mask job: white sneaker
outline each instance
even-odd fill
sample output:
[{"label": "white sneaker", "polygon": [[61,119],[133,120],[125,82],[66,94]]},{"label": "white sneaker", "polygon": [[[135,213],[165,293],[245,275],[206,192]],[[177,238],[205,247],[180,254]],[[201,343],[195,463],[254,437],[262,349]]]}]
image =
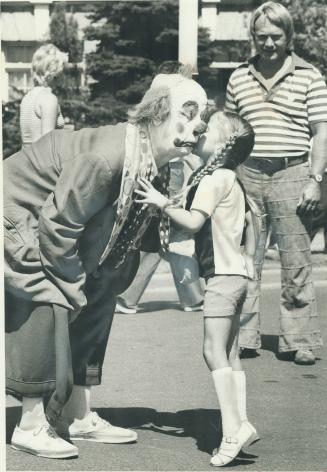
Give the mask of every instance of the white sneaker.
[{"label": "white sneaker", "polygon": [[131,430],[114,426],[102,418],[95,412],[90,412],[88,416],[80,421],[76,419],[69,427],[69,431],[70,439],[74,441],[77,440],[83,440],[96,442],[117,444],[122,443],[128,443],[137,441],[137,433]]},{"label": "white sneaker", "polygon": [[137,312],[138,311],[134,308],[129,308],[125,306],[117,301],[115,311],[116,313],[131,314],[136,314]]},{"label": "white sneaker", "polygon": [[56,459],[75,457],[79,456],[77,447],[61,438],[47,422],[42,425],[34,430],[23,430],[18,426],[15,427],[11,442],[11,447],[14,449],[26,452],[37,456]]}]

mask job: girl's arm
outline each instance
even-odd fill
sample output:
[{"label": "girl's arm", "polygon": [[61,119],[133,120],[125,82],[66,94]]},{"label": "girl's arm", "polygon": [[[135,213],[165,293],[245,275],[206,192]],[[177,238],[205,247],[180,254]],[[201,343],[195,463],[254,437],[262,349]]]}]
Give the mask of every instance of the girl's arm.
[{"label": "girl's arm", "polygon": [[177,208],[171,207],[169,199],[156,190],[151,183],[143,179],[139,179],[138,182],[143,190],[135,190],[136,193],[144,198],[141,200],[134,200],[138,203],[153,205],[167,214],[172,221],[186,230],[191,233],[195,233],[199,231],[203,225],[207,217],[205,214],[197,210],[192,210],[188,211],[181,208]]},{"label": "girl's arm", "polygon": [[248,211],[245,216],[245,222],[246,226],[245,231],[245,236],[244,251],[243,255],[245,262],[249,278],[254,279],[254,256],[256,248],[256,241],[254,227],[252,218],[251,211]]}]

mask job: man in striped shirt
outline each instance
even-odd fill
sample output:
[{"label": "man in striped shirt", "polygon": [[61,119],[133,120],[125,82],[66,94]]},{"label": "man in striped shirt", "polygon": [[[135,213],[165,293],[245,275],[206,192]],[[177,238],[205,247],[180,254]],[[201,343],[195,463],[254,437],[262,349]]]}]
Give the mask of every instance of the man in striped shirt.
[{"label": "man in striped shirt", "polygon": [[[315,364],[315,356],[312,351],[322,345],[313,284],[309,233],[313,214],[320,200],[322,175],[327,164],[327,90],[325,82],[317,69],[297,56],[292,51],[293,26],[290,14],[281,4],[269,1],[260,6],[253,14],[250,27],[257,55],[236,69],[231,76],[227,90],[226,110],[237,112],[251,123],[255,133],[255,145],[249,160],[239,168],[239,175],[249,195],[256,200],[266,217],[256,256],[257,276],[249,288],[241,319],[240,347],[256,350],[260,345],[259,303],[261,274],[267,238],[267,226],[270,225],[274,237],[277,242],[282,266],[282,288],[281,295],[279,352],[290,353],[297,364]],[[310,166],[308,161],[311,139],[312,143]]]}]

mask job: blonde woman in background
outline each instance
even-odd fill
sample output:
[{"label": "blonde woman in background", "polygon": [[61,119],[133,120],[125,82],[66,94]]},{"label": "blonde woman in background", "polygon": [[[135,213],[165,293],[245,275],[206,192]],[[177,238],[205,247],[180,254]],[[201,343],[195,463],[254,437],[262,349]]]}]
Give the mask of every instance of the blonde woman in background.
[{"label": "blonde woman in background", "polygon": [[53,79],[61,73],[67,60],[67,55],[52,44],[46,44],[38,48],[34,54],[32,60],[32,68],[34,87],[23,97],[20,108],[20,125],[22,142],[23,146],[28,145],[38,140],[40,137],[56,128],[60,129],[64,127],[64,120],[59,106],[57,97],[53,93],[50,86]]}]

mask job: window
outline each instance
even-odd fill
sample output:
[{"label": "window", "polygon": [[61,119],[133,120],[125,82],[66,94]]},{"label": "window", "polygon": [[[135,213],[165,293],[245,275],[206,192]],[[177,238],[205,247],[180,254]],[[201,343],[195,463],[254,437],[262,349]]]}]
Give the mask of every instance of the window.
[{"label": "window", "polygon": [[9,100],[16,99],[16,89],[24,93],[25,93],[33,87],[33,83],[32,78],[31,71],[29,67],[25,68],[13,69],[7,69],[8,74],[9,96]]}]

